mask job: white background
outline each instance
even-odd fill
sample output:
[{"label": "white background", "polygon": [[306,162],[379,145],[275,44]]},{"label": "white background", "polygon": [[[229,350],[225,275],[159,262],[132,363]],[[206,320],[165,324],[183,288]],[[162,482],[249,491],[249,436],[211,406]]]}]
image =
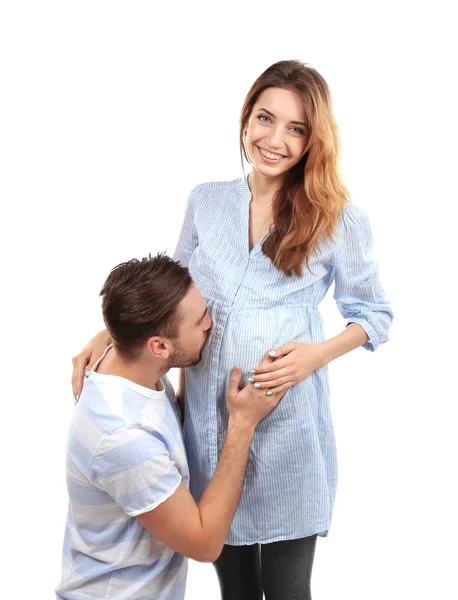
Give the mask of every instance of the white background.
[{"label": "white background", "polygon": [[[247,2],[242,7],[229,2],[175,2],[160,7],[151,2],[8,0],[0,8],[1,230],[2,403],[1,476],[2,598],[52,598],[59,576],[67,497],[64,468],[65,437],[73,406],[70,382],[72,357],[101,326],[99,290],[110,269],[121,261],[161,250],[174,251],[188,193],[197,182],[239,178],[238,116],[245,95],[254,79],[273,62],[291,57],[307,61],[324,75],[330,86],[342,140],[342,171],[355,203],[365,209],[371,218],[383,283],[396,313],[390,342],[373,354],[360,349],[331,364],[332,406],[338,446],[340,482],[330,537],[318,540],[313,577],[313,600],[456,599],[457,519],[456,374],[456,179],[457,99],[451,2]],[[191,563],[186,599],[217,599],[217,580],[212,566]],[[345,325],[330,296],[321,306],[328,336],[339,332]]]}]

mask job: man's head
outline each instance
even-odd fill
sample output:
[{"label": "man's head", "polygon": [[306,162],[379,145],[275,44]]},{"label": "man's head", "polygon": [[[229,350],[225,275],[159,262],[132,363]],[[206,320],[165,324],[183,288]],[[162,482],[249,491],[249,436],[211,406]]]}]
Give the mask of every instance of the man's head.
[{"label": "man's head", "polygon": [[205,302],[198,288],[193,282],[188,269],[164,254],[159,254],[154,257],[144,258],[140,261],[136,259],[120,264],[112,270],[101,291],[103,317],[117,352],[125,361],[135,361],[146,352],[149,357],[163,360],[168,368],[189,366],[199,362],[202,348],[211,325]]}]

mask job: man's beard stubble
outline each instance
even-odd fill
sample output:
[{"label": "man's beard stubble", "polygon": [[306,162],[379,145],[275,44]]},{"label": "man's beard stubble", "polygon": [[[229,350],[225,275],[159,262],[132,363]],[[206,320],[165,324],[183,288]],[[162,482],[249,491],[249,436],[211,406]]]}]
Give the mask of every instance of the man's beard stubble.
[{"label": "man's beard stubble", "polygon": [[181,344],[176,343],[175,346],[175,352],[168,358],[167,363],[168,368],[182,368],[195,365],[201,361],[202,349],[199,352],[198,356],[193,355],[189,355]]}]

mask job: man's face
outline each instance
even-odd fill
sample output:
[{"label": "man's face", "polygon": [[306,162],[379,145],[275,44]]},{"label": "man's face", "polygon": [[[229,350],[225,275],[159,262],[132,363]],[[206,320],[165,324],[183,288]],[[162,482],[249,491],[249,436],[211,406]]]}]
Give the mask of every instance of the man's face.
[{"label": "man's face", "polygon": [[168,367],[187,367],[198,363],[201,358],[201,352],[212,324],[210,317],[207,312],[206,304],[197,286],[193,283],[188,293],[179,304],[178,309],[180,320],[178,337],[173,340],[173,350],[168,359]]}]

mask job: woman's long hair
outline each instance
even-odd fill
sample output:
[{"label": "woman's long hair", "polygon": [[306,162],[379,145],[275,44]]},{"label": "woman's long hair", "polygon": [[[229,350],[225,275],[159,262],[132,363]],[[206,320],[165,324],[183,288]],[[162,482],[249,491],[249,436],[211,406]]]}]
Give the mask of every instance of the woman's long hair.
[{"label": "woman's long hair", "polygon": [[339,136],[332,110],[331,95],[325,80],[316,70],[303,63],[294,60],[278,62],[268,68],[254,83],[248,93],[241,112],[240,125],[240,156],[250,162],[244,144],[244,132],[253,108],[260,94],[267,88],[275,87],[294,90],[302,99],[305,108],[308,138],[304,156],[288,173],[281,189],[274,196],[272,208],[274,227],[262,246],[263,251],[279,269],[289,276],[294,274],[301,275],[304,258],[309,271],[309,262],[312,255],[319,252],[321,242],[327,239],[334,239],[341,211],[349,201],[349,194],[342,180],[339,169]]}]

